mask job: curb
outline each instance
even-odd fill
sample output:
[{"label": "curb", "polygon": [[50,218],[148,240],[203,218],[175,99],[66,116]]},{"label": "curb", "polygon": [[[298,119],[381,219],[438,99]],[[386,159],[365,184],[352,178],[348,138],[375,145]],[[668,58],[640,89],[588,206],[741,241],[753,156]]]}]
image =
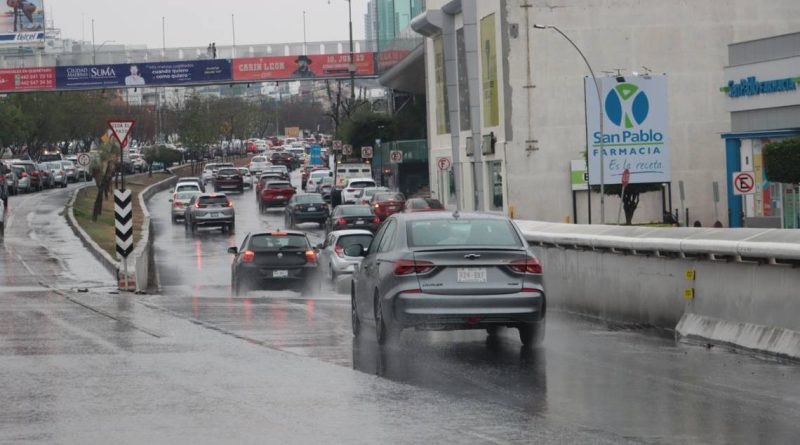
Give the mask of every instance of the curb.
[{"label": "curb", "polygon": [[74,204],[77,198],[78,193],[85,188],[95,185],[93,183],[87,182],[74,190],[70,199],[66,207],[66,218],[68,224],[87,249],[114,277],[118,276],[120,264],[115,260],[92,239],[79,225],[74,215]]}]

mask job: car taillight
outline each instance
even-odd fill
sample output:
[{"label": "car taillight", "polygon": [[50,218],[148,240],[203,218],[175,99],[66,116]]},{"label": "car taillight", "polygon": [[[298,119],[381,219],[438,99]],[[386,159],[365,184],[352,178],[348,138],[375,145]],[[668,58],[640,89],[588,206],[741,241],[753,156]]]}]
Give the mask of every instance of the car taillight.
[{"label": "car taillight", "polygon": [[26,172],[22,172],[21,175],[22,178],[24,178],[28,177],[28,174]]},{"label": "car taillight", "polygon": [[337,220],[337,224],[340,225],[346,225],[347,223],[346,219],[344,218],[340,218]]},{"label": "car taillight", "polygon": [[195,205],[195,207],[199,209],[201,208],[205,208],[207,206],[203,204],[200,204],[198,201]]},{"label": "car taillight", "polygon": [[335,252],[338,257],[343,258],[345,257],[344,250],[343,246],[336,246],[335,248]]},{"label": "car taillight", "polygon": [[180,201],[175,201],[174,203],[174,207],[183,207],[184,205],[184,203]]},{"label": "car taillight", "polygon": [[233,202],[229,200],[227,202],[227,207],[232,208],[233,206]]},{"label": "car taillight", "polygon": [[312,250],[307,250],[305,254],[306,257],[306,261],[310,263],[315,263],[317,260],[316,253]]},{"label": "car taillight", "polygon": [[380,218],[376,216],[376,217],[373,218],[372,222],[376,224],[379,224],[381,222]]},{"label": "car taillight", "polygon": [[255,252],[250,250],[246,250],[248,251],[243,252],[242,259],[243,262],[245,262],[249,263],[254,261],[255,256]]},{"label": "car taillight", "polygon": [[375,205],[374,203],[374,208],[378,209],[379,207],[380,209],[380,204],[376,203]]},{"label": "car taillight", "polygon": [[34,171],[30,174],[34,177],[38,177],[39,173],[38,171]]},{"label": "car taillight", "polygon": [[355,192],[355,189],[347,189],[346,192],[351,193]]},{"label": "car taillight", "polygon": [[300,204],[294,206],[295,211],[296,210],[300,210],[302,209],[302,205],[298,205]]},{"label": "car taillight", "polygon": [[5,181],[5,177],[2,175],[0,175],[0,182],[4,182]]},{"label": "car taillight", "polygon": [[529,259],[512,261],[510,267],[514,271],[519,273],[540,274],[542,273],[542,267],[541,263],[538,259],[532,258],[527,258]]},{"label": "car taillight", "polygon": [[427,261],[399,260],[395,262],[394,275],[402,276],[416,274],[422,274],[427,273],[433,270],[435,266],[433,262]]}]

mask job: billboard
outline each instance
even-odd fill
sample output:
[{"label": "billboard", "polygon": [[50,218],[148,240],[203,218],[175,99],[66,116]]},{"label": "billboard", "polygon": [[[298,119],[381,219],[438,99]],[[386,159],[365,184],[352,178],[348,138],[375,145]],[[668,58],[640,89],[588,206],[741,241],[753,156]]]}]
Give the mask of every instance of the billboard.
[{"label": "billboard", "polygon": [[12,45],[16,47],[26,44],[40,44],[44,42],[45,38],[45,26],[43,0],[7,0],[0,3],[0,46],[5,45]]},{"label": "billboard", "polygon": [[59,89],[77,89],[154,86],[191,84],[201,84],[228,81],[232,80],[230,60],[195,60],[197,61],[165,62],[130,64],[95,65],[56,67],[56,84]]},{"label": "billboard", "polygon": [[666,75],[653,75],[652,76],[610,77],[598,78],[603,105],[604,132],[601,138],[599,104],[593,80],[587,77],[585,81],[585,91],[589,171],[589,184],[600,185],[600,151],[603,146],[604,174],[604,184],[621,184],[624,169],[630,169],[630,183],[656,183],[671,182],[671,168]]},{"label": "billboard", "polygon": [[6,93],[7,92],[42,90],[52,90],[56,88],[55,77],[55,69],[51,67],[46,67],[42,68],[28,68],[0,69],[0,92]]},{"label": "billboard", "polygon": [[[345,54],[285,56],[244,58],[238,58],[233,60],[233,79],[237,81],[254,81],[292,79],[308,79],[332,77],[349,77],[349,53]],[[375,75],[375,53],[354,53],[354,63],[357,76],[370,76]]]}]

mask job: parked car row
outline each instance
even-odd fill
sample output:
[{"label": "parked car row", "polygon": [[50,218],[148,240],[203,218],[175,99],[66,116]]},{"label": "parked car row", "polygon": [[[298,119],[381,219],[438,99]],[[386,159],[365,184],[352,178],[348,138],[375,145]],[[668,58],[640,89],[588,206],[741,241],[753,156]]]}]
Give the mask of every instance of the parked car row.
[{"label": "parked car row", "polygon": [[78,169],[74,161],[57,159],[48,161],[36,162],[29,160],[2,160],[2,179],[0,183],[0,187],[3,187],[7,195],[16,195],[22,193],[29,193],[59,187],[66,187],[69,183],[90,179],[87,171]]}]

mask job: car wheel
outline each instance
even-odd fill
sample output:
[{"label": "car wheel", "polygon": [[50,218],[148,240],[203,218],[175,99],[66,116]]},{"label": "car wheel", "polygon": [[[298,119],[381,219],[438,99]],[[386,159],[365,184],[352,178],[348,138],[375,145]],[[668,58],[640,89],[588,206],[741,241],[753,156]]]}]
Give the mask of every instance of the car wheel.
[{"label": "car wheel", "polygon": [[331,283],[336,284],[337,277],[338,277],[336,272],[334,268],[333,267],[332,263],[329,263],[328,269],[329,271],[329,276]]},{"label": "car wheel", "polygon": [[358,315],[356,303],[355,292],[353,284],[351,282],[351,324],[352,328],[353,336],[358,337],[360,333],[361,323]]},{"label": "car wheel", "polygon": [[176,216],[174,214],[171,219],[172,219],[172,223],[175,224],[179,221],[178,220]]},{"label": "car wheel", "polygon": [[235,222],[233,222],[228,225],[228,232],[230,233],[234,233],[235,231]]},{"label": "car wheel", "polygon": [[382,306],[382,300],[376,291],[374,302],[374,312],[376,331],[376,338],[379,345],[386,345],[394,335],[393,334],[385,321]]},{"label": "car wheel", "polygon": [[518,327],[520,340],[525,347],[534,347],[539,345],[544,341],[545,333],[545,321],[543,320],[538,322],[522,324]]}]

